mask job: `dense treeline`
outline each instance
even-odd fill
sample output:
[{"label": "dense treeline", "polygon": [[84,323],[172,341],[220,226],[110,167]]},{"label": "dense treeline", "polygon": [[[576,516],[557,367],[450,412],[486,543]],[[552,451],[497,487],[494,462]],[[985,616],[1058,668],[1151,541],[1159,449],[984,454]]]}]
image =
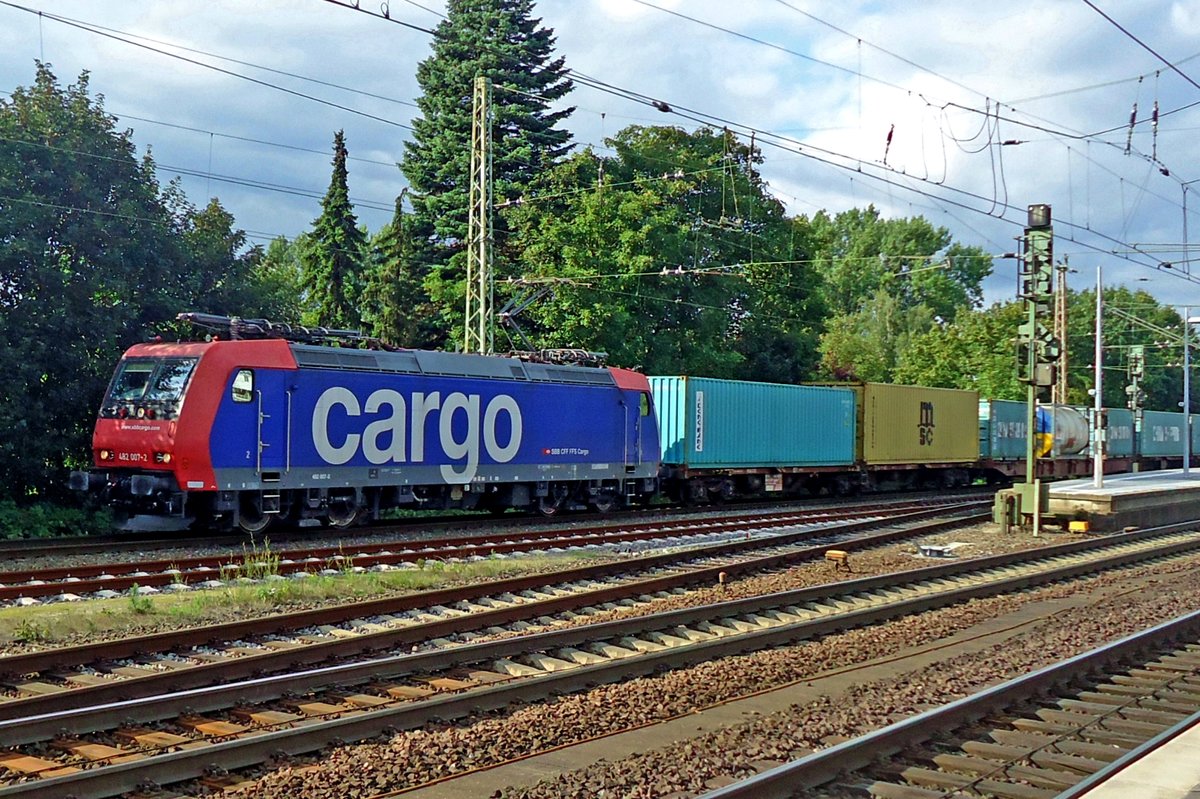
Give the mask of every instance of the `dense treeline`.
[{"label": "dense treeline", "polygon": [[94,415],[118,354],[185,308],[204,307],[227,313],[254,313],[286,309],[290,277],[263,265],[261,250],[246,247],[245,234],[234,228],[233,218],[216,199],[201,209],[190,204],[175,185],[159,186],[151,157],[137,158],[130,131],[122,130],[89,90],[87,74],[63,88],[46,64],[38,64],[33,85],[15,89],[0,111],[0,499],[60,498],[66,468],[87,458]]},{"label": "dense treeline", "polygon": [[[429,56],[418,68],[420,114],[400,165],[394,217],[376,232],[359,225],[350,201],[346,137],[334,133],[331,183],[309,232],[253,248],[217,199],[198,209],[174,185],[160,186],[151,157],[137,158],[131,136],[90,92],[86,73],[64,88],[47,65],[38,64],[34,81],[0,105],[0,500],[62,499],[65,470],[86,460],[92,420],[115,360],[124,348],[154,332],[168,332],[175,312],[190,309],[363,329],[398,346],[454,348],[461,339],[472,80],[483,73],[495,83],[496,301],[537,295],[519,321],[523,334],[505,328],[496,335],[500,347],[577,347],[607,352],[612,363],[654,372],[779,381],[852,378],[969,387],[995,397],[1018,396],[1010,344],[1019,312],[1013,304],[980,309],[992,258],[921,217],[885,219],[872,207],[790,216],[761,175],[762,153],[725,130],[631,125],[595,147],[573,148],[564,124],[573,110],[560,102],[573,88],[549,30],[533,17],[533,0],[450,0]],[[1178,382],[1164,350],[1150,354],[1150,402],[1166,408]],[[1090,299],[1082,294],[1072,321],[1073,368],[1086,369]],[[1124,292],[1113,300],[1147,308],[1166,327],[1180,321],[1145,294]],[[1105,395],[1110,404],[1122,404],[1123,382],[1114,379]],[[1126,343],[1147,339],[1134,330]]]}]

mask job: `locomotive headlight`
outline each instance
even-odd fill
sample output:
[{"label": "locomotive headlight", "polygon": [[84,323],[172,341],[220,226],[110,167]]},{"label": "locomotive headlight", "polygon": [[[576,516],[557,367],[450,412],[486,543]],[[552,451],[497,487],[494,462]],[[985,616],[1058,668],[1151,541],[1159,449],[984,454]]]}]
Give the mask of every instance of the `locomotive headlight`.
[{"label": "locomotive headlight", "polygon": [[139,407],[136,412],[136,416],[140,419],[145,417],[146,413],[146,408]]},{"label": "locomotive headlight", "polygon": [[168,464],[171,462],[172,458],[171,454],[166,452],[156,452],[154,456],[155,462],[161,464]]},{"label": "locomotive headlight", "polygon": [[112,460],[115,454],[109,450],[103,449],[98,452],[100,461],[105,461]]}]

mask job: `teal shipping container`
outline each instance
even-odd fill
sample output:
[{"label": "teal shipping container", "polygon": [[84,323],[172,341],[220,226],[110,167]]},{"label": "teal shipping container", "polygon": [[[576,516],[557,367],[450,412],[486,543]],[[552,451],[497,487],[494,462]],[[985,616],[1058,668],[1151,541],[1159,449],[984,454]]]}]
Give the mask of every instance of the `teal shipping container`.
[{"label": "teal shipping container", "polygon": [[1133,414],[1129,409],[1106,409],[1106,431],[1105,452],[1106,456],[1117,458],[1131,457],[1133,453]]},{"label": "teal shipping container", "polygon": [[1144,411],[1143,422],[1138,452],[1143,456],[1154,457],[1182,457],[1184,437],[1184,416],[1181,412]]},{"label": "teal shipping container", "polygon": [[659,426],[663,463],[697,469],[849,465],[855,462],[856,415],[855,392],[849,389],[789,385],[678,376],[651,376],[649,380]]},{"label": "teal shipping container", "polygon": [[1001,400],[979,400],[980,458],[1001,461],[1020,460],[1025,458],[1026,448],[1027,406],[1024,402]]}]

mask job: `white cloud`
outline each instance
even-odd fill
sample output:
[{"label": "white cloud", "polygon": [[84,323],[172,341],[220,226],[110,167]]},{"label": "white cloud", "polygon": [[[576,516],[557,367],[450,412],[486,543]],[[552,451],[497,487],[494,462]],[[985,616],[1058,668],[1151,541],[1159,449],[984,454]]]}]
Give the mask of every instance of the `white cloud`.
[{"label": "white cloud", "polygon": [[[917,5],[857,0],[834,4],[787,0],[819,20],[766,0],[653,0],[663,7],[779,46],[771,48],[629,0],[542,0],[534,10],[555,33],[568,66],[605,82],[799,141],[799,149],[765,146],[764,176],[794,214],[872,203],[890,214],[923,214],[964,241],[997,253],[1011,250],[1029,202],[1054,204],[1058,250],[1086,272],[1099,262],[1119,281],[1151,276],[1143,286],[1166,301],[1200,303],[1200,288],[1105,254],[1133,242],[1156,246],[1154,258],[1183,260],[1163,247],[1182,241],[1181,181],[1198,178],[1200,109],[1165,114],[1195,101],[1196,91],[1084,4],[1023,2],[985,5],[935,0]],[[351,155],[384,163],[350,162],[352,195],[387,210],[405,182],[395,166],[409,131],[44,19],[5,7],[0,10],[0,90],[31,82],[34,59],[45,55],[64,83],[89,68],[94,92],[106,94],[108,110],[200,129],[188,131],[126,118],[140,147],[152,145],[159,163],[195,170],[215,173],[323,193],[329,181],[329,147],[334,129],[345,128]],[[429,55],[429,36],[322,2],[191,0],[142,5],[103,0],[26,0],[44,10],[402,100],[415,99],[415,65]],[[295,235],[317,215],[319,200],[188,176],[183,185],[195,202],[216,193],[247,229]],[[1200,27],[1200,0],[1130,0],[1105,5],[1107,12],[1168,58],[1192,54]],[[579,108],[569,123],[578,143],[595,144],[628,124],[694,124],[582,86],[567,101]],[[415,109],[227,62],[214,62],[229,70],[406,124]],[[1143,120],[1156,99],[1163,113],[1156,142],[1145,123],[1134,132],[1131,155],[1124,155],[1129,110],[1136,100]],[[1000,261],[988,295],[997,298],[1012,294],[1012,262]],[[392,16],[425,27],[438,19],[408,4],[391,3]],[[387,222],[391,212],[361,206],[359,216],[372,230]],[[212,135],[208,131],[319,151],[315,153]],[[885,137],[894,124],[893,142],[882,171]],[[1113,129],[1090,142],[1073,135]],[[1169,176],[1145,158],[1155,150]],[[979,112],[1007,102],[991,120]],[[1190,192],[1189,211],[1200,211],[1200,201]]]}]

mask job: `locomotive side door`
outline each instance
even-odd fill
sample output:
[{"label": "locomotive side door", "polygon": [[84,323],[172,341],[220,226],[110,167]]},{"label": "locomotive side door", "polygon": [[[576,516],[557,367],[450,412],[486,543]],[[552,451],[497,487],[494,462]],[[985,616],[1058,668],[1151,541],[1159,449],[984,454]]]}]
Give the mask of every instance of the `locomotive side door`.
[{"label": "locomotive side door", "polygon": [[252,447],[246,454],[259,482],[264,490],[274,490],[287,467],[289,458],[287,428],[288,397],[284,388],[284,374],[270,370],[241,368],[235,372],[232,388],[234,402],[244,407],[250,418],[245,421],[253,426],[247,442],[253,442]]},{"label": "locomotive side door", "polygon": [[257,470],[265,491],[279,483],[290,465],[290,443],[288,435],[291,397],[285,385],[286,374],[272,370],[257,370],[257,383],[255,397],[257,413],[257,433],[258,447]]}]

